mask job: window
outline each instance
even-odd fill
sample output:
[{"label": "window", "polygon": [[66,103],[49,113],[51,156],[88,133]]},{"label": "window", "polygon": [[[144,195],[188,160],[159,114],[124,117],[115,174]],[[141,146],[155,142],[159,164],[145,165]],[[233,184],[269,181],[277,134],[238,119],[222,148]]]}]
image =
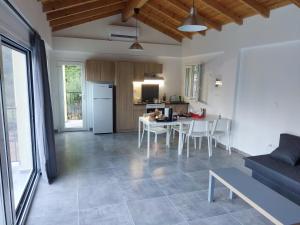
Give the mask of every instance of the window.
[{"label": "window", "polygon": [[200,64],[196,65],[192,65],[186,66],[185,83],[185,95],[188,99],[203,102],[205,103],[207,100],[207,87],[205,78],[204,73],[204,66],[203,64]]},{"label": "window", "polygon": [[[0,129],[4,130],[4,133],[0,133],[1,145],[1,171],[8,171],[7,174],[3,172],[4,190],[4,196],[12,196],[12,199],[5,199],[5,208],[11,208],[11,215],[5,215],[17,219],[13,223],[17,222],[26,204],[34,181],[37,176],[37,170],[35,146],[34,135],[32,87],[30,56],[30,51],[7,39],[1,37],[0,42],[0,46],[2,66],[0,95],[2,104],[1,107],[1,125]],[[5,159],[5,163],[2,162]]]}]

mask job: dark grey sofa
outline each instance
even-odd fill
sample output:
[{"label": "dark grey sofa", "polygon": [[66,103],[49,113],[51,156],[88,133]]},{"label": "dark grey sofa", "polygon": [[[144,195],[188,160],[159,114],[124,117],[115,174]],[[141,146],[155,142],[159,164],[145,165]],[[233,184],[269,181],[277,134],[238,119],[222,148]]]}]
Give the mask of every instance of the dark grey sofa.
[{"label": "dark grey sofa", "polygon": [[[300,205],[300,165],[299,161],[295,166],[293,166],[283,161],[273,157],[272,157],[271,153],[267,155],[254,156],[245,158],[245,166],[252,170],[252,177],[274,190],[281,194],[292,201],[299,205]],[[295,136],[287,134],[281,134],[280,138],[280,142],[279,146],[284,145],[291,141],[294,145],[300,146],[300,137]]]}]

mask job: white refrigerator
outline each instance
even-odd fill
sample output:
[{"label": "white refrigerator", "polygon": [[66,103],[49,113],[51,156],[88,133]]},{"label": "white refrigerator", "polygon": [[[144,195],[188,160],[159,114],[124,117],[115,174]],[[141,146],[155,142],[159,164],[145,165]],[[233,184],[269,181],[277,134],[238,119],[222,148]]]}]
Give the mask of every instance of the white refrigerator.
[{"label": "white refrigerator", "polygon": [[95,134],[108,133],[113,133],[113,117],[114,119],[113,112],[113,85],[111,84],[106,84],[94,83],[93,86],[93,133]]}]

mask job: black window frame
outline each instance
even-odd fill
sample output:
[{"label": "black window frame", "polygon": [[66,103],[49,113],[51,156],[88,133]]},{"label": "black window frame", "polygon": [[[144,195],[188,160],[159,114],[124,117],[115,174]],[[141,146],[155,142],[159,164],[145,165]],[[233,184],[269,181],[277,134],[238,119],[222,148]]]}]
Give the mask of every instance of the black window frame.
[{"label": "black window frame", "polygon": [[[3,35],[0,35],[0,47],[5,46],[12,49],[22,53],[26,55],[28,91],[28,95],[30,120],[31,135],[32,151],[33,169],[24,191],[17,207],[14,206],[14,203],[11,203],[11,213],[14,213],[13,217],[15,220],[15,224],[20,224],[24,219],[24,213],[27,209],[30,202],[32,193],[34,192],[34,188],[40,174],[38,162],[38,155],[36,139],[35,122],[34,99],[33,81],[32,56],[32,50],[26,47]],[[6,159],[9,164],[10,162],[10,155],[7,137],[5,137],[5,141],[6,147],[4,150],[7,157]],[[1,104],[3,115],[2,115],[4,122],[4,129],[6,129],[6,123],[7,125],[5,109]],[[0,73],[1,77],[0,81],[1,89],[1,98],[3,98],[2,83],[2,76]],[[14,186],[10,186],[10,193],[12,196],[14,190],[11,188]],[[11,180],[9,184],[12,185],[12,181]],[[12,170],[9,165],[9,170]],[[9,174],[12,175],[11,171]],[[1,64],[2,68],[4,66]]]}]

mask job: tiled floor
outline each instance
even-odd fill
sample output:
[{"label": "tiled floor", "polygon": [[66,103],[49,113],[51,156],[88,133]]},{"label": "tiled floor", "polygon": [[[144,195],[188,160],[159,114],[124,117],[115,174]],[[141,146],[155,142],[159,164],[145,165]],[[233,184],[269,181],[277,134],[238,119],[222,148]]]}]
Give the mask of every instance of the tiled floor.
[{"label": "tiled floor", "polygon": [[224,150],[214,149],[212,158],[208,160],[207,151],[203,141],[202,150],[191,150],[191,158],[177,157],[177,145],[175,140],[170,149],[166,149],[164,143],[166,138],[161,138],[158,145],[152,145],[151,160],[145,160],[145,142],[141,151],[137,147],[137,134],[94,135],[88,132],[76,132],[57,135],[56,139],[57,149],[57,154],[60,176],[54,184],[49,186],[42,180],[39,185],[38,190],[26,225],[147,225],[262,225],[270,223],[238,198],[232,201],[227,199],[228,191],[218,183],[216,194],[216,201],[210,205],[207,201],[208,169],[234,166],[248,172],[243,166],[243,157],[235,153],[230,156]]}]

